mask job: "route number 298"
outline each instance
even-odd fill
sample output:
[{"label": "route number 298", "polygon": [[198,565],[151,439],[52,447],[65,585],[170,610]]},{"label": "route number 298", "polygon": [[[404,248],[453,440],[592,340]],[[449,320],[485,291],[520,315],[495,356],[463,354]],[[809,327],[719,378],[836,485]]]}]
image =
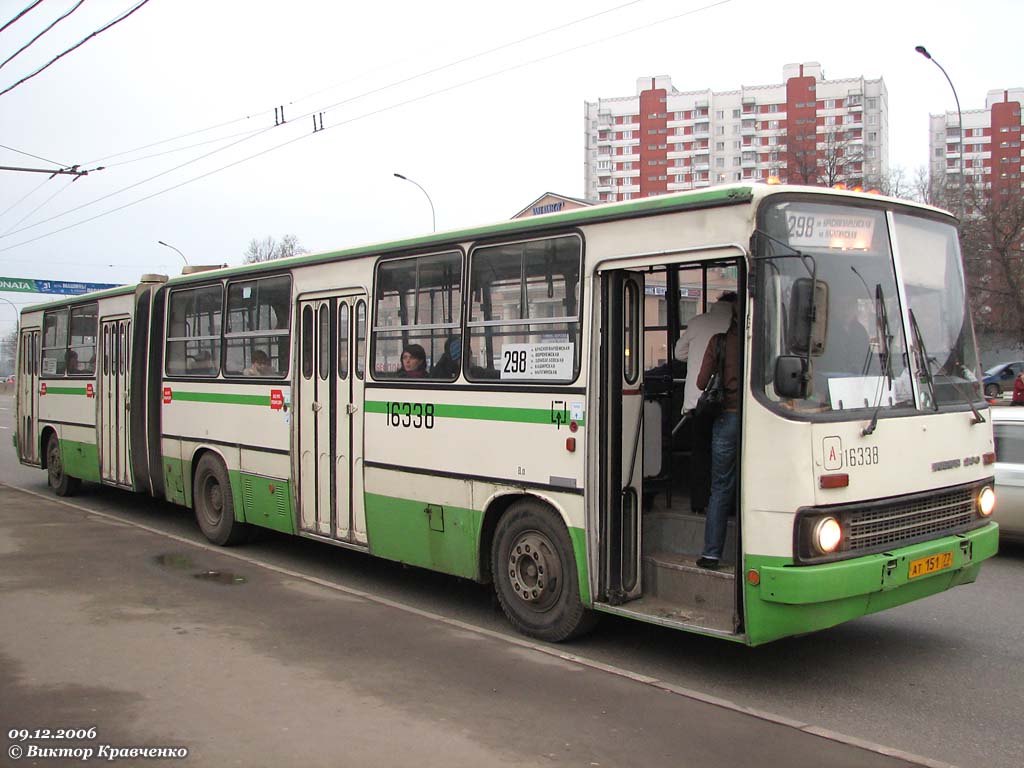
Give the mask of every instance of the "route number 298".
[{"label": "route number 298", "polygon": [[503,373],[510,374],[525,374],[527,371],[527,354],[526,350],[505,350],[503,353]]}]

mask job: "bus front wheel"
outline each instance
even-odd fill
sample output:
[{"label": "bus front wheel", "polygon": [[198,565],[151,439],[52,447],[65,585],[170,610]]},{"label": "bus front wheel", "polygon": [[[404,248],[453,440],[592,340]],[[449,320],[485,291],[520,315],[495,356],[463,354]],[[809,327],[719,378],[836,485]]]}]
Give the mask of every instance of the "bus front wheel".
[{"label": "bus front wheel", "polygon": [[546,507],[535,501],[525,500],[513,504],[499,521],[492,546],[492,569],[496,594],[505,614],[516,629],[526,635],[550,642],[563,641],[583,633],[592,626],[594,617],[583,605],[580,598],[573,548],[566,527]]},{"label": "bus front wheel", "polygon": [[59,440],[56,434],[51,434],[47,443],[46,455],[48,483],[57,496],[63,497],[75,495],[80,486],[80,480],[67,474],[64,469],[60,447]]},{"label": "bus front wheel", "polygon": [[193,485],[193,502],[196,519],[203,534],[211,542],[220,546],[228,546],[239,543],[244,540],[248,531],[248,526],[235,520],[232,493],[228,474],[226,469],[218,457],[208,453],[201,458],[198,464]]}]

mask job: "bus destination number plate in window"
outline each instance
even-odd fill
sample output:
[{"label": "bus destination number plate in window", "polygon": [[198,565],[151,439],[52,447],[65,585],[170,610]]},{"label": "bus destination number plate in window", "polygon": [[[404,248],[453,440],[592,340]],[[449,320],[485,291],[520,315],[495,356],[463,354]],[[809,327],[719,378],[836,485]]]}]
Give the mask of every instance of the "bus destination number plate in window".
[{"label": "bus destination number plate in window", "polygon": [[949,568],[953,565],[953,551],[947,551],[931,556],[917,559],[910,562],[908,575],[909,579],[927,575]]}]

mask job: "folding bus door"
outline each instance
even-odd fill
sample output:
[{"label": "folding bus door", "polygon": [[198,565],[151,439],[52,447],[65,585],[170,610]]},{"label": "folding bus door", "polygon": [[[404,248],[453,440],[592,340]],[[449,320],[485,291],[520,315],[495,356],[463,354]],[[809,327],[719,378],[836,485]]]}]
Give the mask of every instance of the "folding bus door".
[{"label": "folding bus door", "polygon": [[28,330],[22,332],[20,339],[19,362],[17,377],[18,450],[20,459],[27,463],[40,464],[38,428],[39,406],[40,334],[38,330]]},{"label": "folding bus door", "polygon": [[99,375],[100,424],[99,431],[101,474],[102,481],[126,487],[131,487],[131,470],[129,458],[129,437],[130,433],[129,414],[130,401],[129,385],[130,377],[131,321],[125,318],[111,320],[103,319],[101,331],[101,356]]},{"label": "folding bus door", "polygon": [[618,270],[605,273],[601,282],[602,336],[600,371],[601,408],[600,567],[600,598],[614,605],[641,596],[641,519],[643,460],[643,378],[644,274]]},{"label": "folding bus door", "polygon": [[300,527],[303,532],[357,545],[366,545],[362,474],[362,409],[366,330],[366,295],[349,293],[299,300],[300,354],[296,409],[297,427]]}]

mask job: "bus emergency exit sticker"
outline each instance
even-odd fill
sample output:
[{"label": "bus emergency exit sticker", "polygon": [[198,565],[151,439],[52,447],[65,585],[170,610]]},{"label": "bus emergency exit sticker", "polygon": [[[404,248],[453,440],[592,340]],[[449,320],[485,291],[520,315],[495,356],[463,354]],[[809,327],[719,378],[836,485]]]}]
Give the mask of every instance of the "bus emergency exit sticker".
[{"label": "bus emergency exit sticker", "polygon": [[173,393],[171,387],[165,387],[163,390],[163,404],[171,404],[173,397]]},{"label": "bus emergency exit sticker", "polygon": [[86,388],[86,394],[87,398],[94,398],[94,387],[92,383],[87,383]]},{"label": "bus emergency exit sticker", "polygon": [[270,392],[270,406],[272,410],[282,410],[284,403],[283,390],[275,389]]}]

